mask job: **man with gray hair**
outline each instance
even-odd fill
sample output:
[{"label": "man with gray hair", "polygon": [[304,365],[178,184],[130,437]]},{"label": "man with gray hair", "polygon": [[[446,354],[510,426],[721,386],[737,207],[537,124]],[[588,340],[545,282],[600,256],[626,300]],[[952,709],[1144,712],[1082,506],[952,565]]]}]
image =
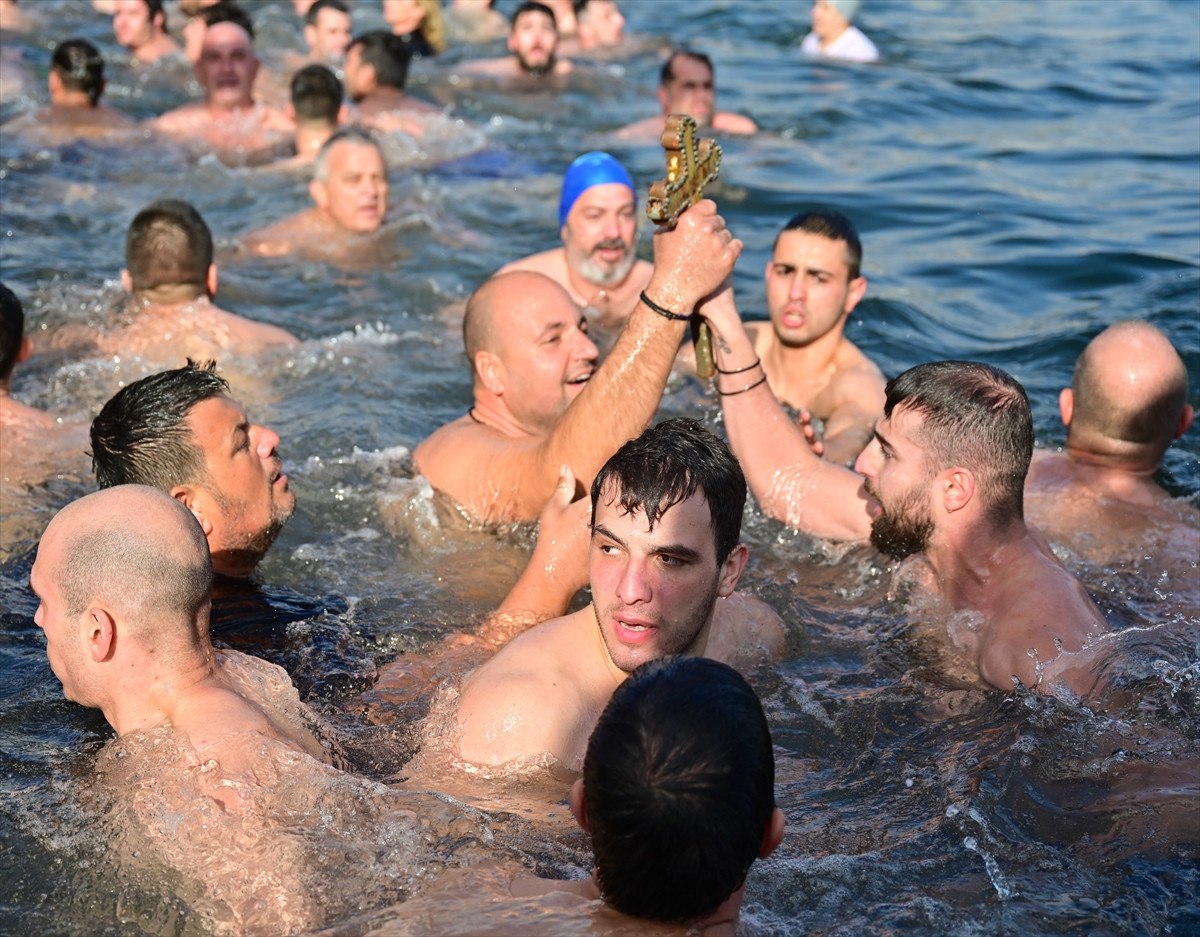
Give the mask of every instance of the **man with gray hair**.
[{"label": "man with gray hair", "polygon": [[368,130],[350,126],[334,133],[321,148],[314,163],[314,176],[308,188],[315,206],[246,236],[248,250],[262,256],[280,256],[299,250],[308,252],[338,250],[361,236],[374,234],[382,225],[386,215],[388,191],[387,165],[381,147]]}]

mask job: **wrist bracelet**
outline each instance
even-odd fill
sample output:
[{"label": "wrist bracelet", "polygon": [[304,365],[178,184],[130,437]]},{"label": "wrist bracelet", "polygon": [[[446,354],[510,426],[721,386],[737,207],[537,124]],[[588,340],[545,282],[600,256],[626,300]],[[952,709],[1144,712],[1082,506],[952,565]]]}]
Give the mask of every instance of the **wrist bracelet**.
[{"label": "wrist bracelet", "polygon": [[644,290],[640,295],[640,299],[646,306],[659,315],[671,320],[681,321],[685,321],[691,318],[690,314],[681,314],[673,312],[651,301]]},{"label": "wrist bracelet", "polygon": [[765,374],[757,381],[741,389],[732,391],[723,391],[717,388],[717,392],[719,396],[735,396],[749,391],[761,385],[766,382],[767,378]]},{"label": "wrist bracelet", "polygon": [[728,375],[732,375],[746,372],[752,370],[761,364],[761,360],[756,358],[755,362],[750,365],[742,368],[727,370],[716,367],[717,374]]}]

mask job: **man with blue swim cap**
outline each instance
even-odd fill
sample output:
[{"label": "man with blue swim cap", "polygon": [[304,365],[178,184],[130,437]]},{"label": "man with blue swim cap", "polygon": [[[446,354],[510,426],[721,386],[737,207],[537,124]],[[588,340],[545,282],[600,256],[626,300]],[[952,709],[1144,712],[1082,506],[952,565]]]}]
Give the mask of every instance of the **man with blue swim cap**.
[{"label": "man with blue swim cap", "polygon": [[653,271],[652,264],[636,258],[637,204],[635,184],[626,169],[608,153],[593,151],[574,159],[564,175],[559,208],[559,220],[562,245],[503,266],[500,273],[522,270],[541,273],[562,285],[581,308],[595,309],[603,326],[618,327],[628,318]]}]

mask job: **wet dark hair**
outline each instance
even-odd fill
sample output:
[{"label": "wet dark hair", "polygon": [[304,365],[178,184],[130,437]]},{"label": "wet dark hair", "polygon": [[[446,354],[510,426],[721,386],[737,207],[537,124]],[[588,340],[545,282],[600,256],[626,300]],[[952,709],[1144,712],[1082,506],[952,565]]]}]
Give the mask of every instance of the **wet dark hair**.
[{"label": "wet dark hair", "polygon": [[163,0],[142,0],[148,7],[150,21],[153,22],[156,17],[161,16],[161,28],[165,33],[167,30],[167,14],[164,5]]},{"label": "wet dark hair", "polygon": [[90,103],[94,106],[98,103],[105,86],[104,69],[104,61],[99,51],[90,42],[80,39],[71,39],[58,44],[51,56],[51,69],[69,90],[86,92]]},{"label": "wet dark hair", "polygon": [[742,884],[751,865],[758,856],[774,809],[774,757],[769,728],[759,699],[743,678],[730,666],[704,657],[663,657],[641,665],[614,692],[589,739],[583,767],[584,799],[601,893],[609,906],[628,915],[664,921],[686,921],[712,912]]},{"label": "wet dark hair", "polygon": [[711,58],[706,54],[687,48],[680,48],[672,52],[662,66],[660,73],[660,86],[665,86],[675,79],[674,64],[677,58],[682,57],[690,58],[706,65],[715,80],[715,70]]},{"label": "wet dark hair", "polygon": [[203,401],[226,394],[229,388],[225,380],[216,374],[216,361],[197,364],[188,358],[186,366],[148,376],[121,389],[107,402],[92,422],[90,431],[93,468],[100,488],[124,484],[143,484],[169,492],[173,486],[205,480],[206,476],[204,453],[196,444],[186,421],[192,408]]},{"label": "wet dark hair", "polygon": [[349,8],[340,0],[316,0],[310,7],[305,17],[305,21],[307,25],[315,26],[320,12],[327,9],[349,15]]},{"label": "wet dark hair", "polygon": [[557,28],[557,19],[552,8],[536,0],[524,0],[514,11],[510,19],[510,28],[515,26],[519,18],[524,14],[530,12],[537,12],[542,13],[548,16]]},{"label": "wet dark hair", "polygon": [[130,274],[134,292],[146,292],[163,287],[195,286],[197,295],[206,292],[208,270],[213,261],[214,252],[211,231],[197,210],[190,203],[174,199],[164,199],[155,202],[141,210],[134,218],[127,233],[125,254],[126,266]]},{"label": "wet dark hair", "polygon": [[592,508],[591,523],[595,525],[596,507],[608,487],[613,486],[623,512],[643,510],[650,530],[665,511],[701,490],[709,509],[717,563],[722,563],[738,543],[746,495],[746,483],[741,467],[724,442],[695,421],[687,418],[671,418],[647,429],[638,437],[625,443],[605,464],[595,478],[591,488]]},{"label": "wet dark hair", "polygon": [[347,48],[347,53],[356,46],[361,46],[361,62],[373,66],[378,84],[403,90],[406,84],[411,57],[410,49],[402,37],[383,30],[373,30],[354,37]]},{"label": "wet dark hair", "polygon": [[321,64],[311,64],[301,68],[293,75],[290,86],[291,103],[298,121],[324,121],[335,123],[344,99],[344,88],[332,70]]},{"label": "wet dark hair", "polygon": [[243,28],[253,42],[255,35],[253,23],[248,13],[231,0],[219,0],[215,4],[202,8],[197,15],[203,18],[208,28],[223,22],[230,22]]},{"label": "wet dark hair", "polygon": [[0,282],[0,382],[7,381],[11,375],[19,355],[24,333],[24,311],[21,302],[9,288]]},{"label": "wet dark hair", "polygon": [[979,481],[978,491],[990,519],[997,524],[1023,518],[1023,488],[1033,451],[1033,427],[1029,401],[1022,385],[1003,370],[978,362],[939,361],[915,366],[887,383],[884,416],[890,418],[897,407],[904,407],[924,417],[918,438],[927,447],[926,456],[931,472],[957,464],[970,469]]},{"label": "wet dark hair", "polygon": [[819,235],[833,241],[842,241],[846,243],[846,260],[849,270],[849,280],[856,279],[860,275],[862,256],[861,242],[853,223],[841,213],[831,209],[818,208],[798,213],[788,220],[775,239],[773,247],[777,246],[780,237],[784,232],[798,230]]}]

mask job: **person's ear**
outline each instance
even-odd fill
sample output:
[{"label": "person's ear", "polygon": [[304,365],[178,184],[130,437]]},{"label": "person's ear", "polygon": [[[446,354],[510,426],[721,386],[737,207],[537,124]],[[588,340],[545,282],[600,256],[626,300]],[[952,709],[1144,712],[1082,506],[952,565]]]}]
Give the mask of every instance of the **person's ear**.
[{"label": "person's ear", "polygon": [[181,502],[193,514],[200,526],[206,538],[210,536],[214,527],[209,504],[210,499],[206,492],[200,487],[191,485],[177,485],[169,491],[170,496]]},{"label": "person's ear", "polygon": [[27,334],[22,337],[15,361],[15,363],[20,363],[27,360],[31,355],[33,351],[33,344],[31,339]]},{"label": "person's ear", "polygon": [[590,833],[590,828],[588,820],[584,795],[584,780],[580,778],[573,783],[569,793],[569,804],[571,812],[581,829]]},{"label": "person's ear", "polygon": [[515,40],[515,33],[510,32],[506,45],[509,52],[516,53],[517,50]]},{"label": "person's ear", "polygon": [[349,107],[347,103],[343,102],[338,111],[337,116],[337,124],[340,126],[348,123],[351,119],[351,115]]},{"label": "person's ear", "polygon": [[120,278],[125,291],[132,294],[133,292],[133,283],[131,275],[127,268],[123,268],[121,271]]},{"label": "person's ear", "polygon": [[1058,399],[1060,414],[1063,425],[1069,427],[1073,416],[1074,401],[1072,388],[1068,387],[1061,390]]},{"label": "person's ear", "polygon": [[503,394],[506,386],[506,370],[502,361],[498,355],[490,351],[483,350],[476,352],[474,364],[476,372],[482,384],[492,393],[498,396]]},{"label": "person's ear", "polygon": [[50,70],[47,81],[49,94],[52,100],[62,92],[62,78],[55,72]]},{"label": "person's ear", "polygon": [[219,280],[217,264],[213,263],[209,265],[206,276],[206,280],[207,294],[210,299],[215,297],[217,292]]},{"label": "person's ear", "polygon": [[656,92],[662,113],[667,114],[668,110],[668,105],[669,103],[667,94],[664,88],[661,85]]},{"label": "person's ear", "polygon": [[857,306],[865,294],[868,284],[867,278],[862,275],[849,282],[846,300],[844,307],[844,311],[847,315]]},{"label": "person's ear", "polygon": [[1195,414],[1194,407],[1190,404],[1185,404],[1180,419],[1173,437],[1174,439],[1178,439],[1189,429],[1193,422]]},{"label": "person's ear", "polygon": [[786,820],[784,814],[777,806],[773,811],[762,841],[758,855],[761,860],[769,857],[781,843],[786,825]]},{"label": "person's ear", "polygon": [[718,596],[727,597],[733,593],[748,560],[748,548],[743,544],[739,543],[733,549],[721,565],[717,591]]},{"label": "person's ear", "polygon": [[973,474],[970,470],[960,466],[953,466],[938,474],[936,482],[945,512],[951,513],[961,510],[969,505],[973,499],[976,489],[976,481]]},{"label": "person's ear", "polygon": [[309,182],[309,191],[314,203],[319,210],[326,211],[329,203],[327,183],[315,178]]},{"label": "person's ear", "polygon": [[85,627],[84,640],[90,656],[94,662],[100,663],[110,659],[115,649],[116,624],[111,614],[101,606],[90,606],[85,614]]}]

